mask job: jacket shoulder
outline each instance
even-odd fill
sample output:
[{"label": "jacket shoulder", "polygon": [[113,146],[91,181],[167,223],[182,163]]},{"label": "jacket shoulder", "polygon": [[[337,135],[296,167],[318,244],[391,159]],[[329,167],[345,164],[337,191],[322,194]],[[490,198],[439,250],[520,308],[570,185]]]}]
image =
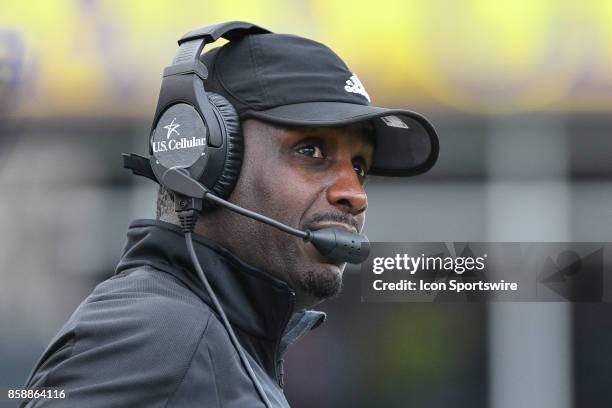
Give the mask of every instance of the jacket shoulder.
[{"label": "jacket shoulder", "polygon": [[27,383],[27,387],[57,387],[65,390],[67,396],[66,403],[73,406],[83,403],[90,407],[127,406],[165,406],[181,383],[207,330],[212,313],[209,307],[173,276],[149,267],[139,267],[114,276],[99,284],[81,304],[53,340],[37,364]]},{"label": "jacket shoulder", "polygon": [[201,338],[212,314],[210,307],[174,277],[145,265],[115,276],[99,284],[82,303],[71,318],[76,322],[77,348],[88,348],[90,339],[93,346],[99,341],[103,341],[106,335],[110,336],[135,332],[143,345],[153,346],[160,351],[170,348],[175,348],[175,354],[186,348]]},{"label": "jacket shoulder", "polygon": [[106,280],[98,285],[83,302],[80,308],[89,309],[120,309],[129,308],[136,314],[158,320],[165,316],[169,317],[178,312],[181,319],[173,319],[165,324],[192,324],[185,318],[197,316],[201,319],[203,313],[207,316],[211,313],[210,309],[199,297],[176,278],[171,275],[148,266],[144,266],[125,271]]}]

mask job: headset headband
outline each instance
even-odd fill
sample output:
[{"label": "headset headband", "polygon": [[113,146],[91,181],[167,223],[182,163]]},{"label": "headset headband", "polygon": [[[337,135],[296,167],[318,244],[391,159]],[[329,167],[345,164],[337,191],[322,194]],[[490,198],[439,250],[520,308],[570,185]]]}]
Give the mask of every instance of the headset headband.
[{"label": "headset headband", "polygon": [[164,76],[186,73],[195,73],[203,79],[207,78],[207,72],[205,66],[198,60],[205,45],[214,42],[220,38],[224,38],[230,41],[234,41],[247,35],[269,33],[271,31],[251,23],[238,21],[233,21],[205,26],[187,33],[178,40],[180,46],[171,65],[164,70]]},{"label": "headset headband", "polygon": [[230,41],[233,41],[247,35],[266,33],[270,33],[270,31],[257,25],[248,22],[238,21],[229,21],[231,22],[226,22],[209,25],[190,31],[178,40],[179,45],[184,42],[196,39],[203,39],[206,44],[213,42],[222,37]]}]

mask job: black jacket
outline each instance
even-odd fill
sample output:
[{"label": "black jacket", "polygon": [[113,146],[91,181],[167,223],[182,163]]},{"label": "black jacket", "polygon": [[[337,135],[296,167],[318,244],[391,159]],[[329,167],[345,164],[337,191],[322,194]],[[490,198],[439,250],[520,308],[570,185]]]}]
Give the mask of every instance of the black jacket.
[{"label": "black jacket", "polygon": [[[181,230],[172,224],[151,220],[136,220],[129,228],[127,242],[115,275],[98,285],[76,310],[45,351],[27,381],[25,388],[54,387],[65,390],[66,399],[41,399],[27,406],[46,407],[259,407],[263,405],[234,348],[224,327],[211,307],[211,303],[193,270]],[[205,238],[194,234],[194,245],[201,264],[232,326],[273,406],[288,407],[282,388],[282,357],[288,346],[325,319],[323,312],[309,311],[294,312],[295,294],[285,283],[262,271],[245,264],[225,249]]]}]

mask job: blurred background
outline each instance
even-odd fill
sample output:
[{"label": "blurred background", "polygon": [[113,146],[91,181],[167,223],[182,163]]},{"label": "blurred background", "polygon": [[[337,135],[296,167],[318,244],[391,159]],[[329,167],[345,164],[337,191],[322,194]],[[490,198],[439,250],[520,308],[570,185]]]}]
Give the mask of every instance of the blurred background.
[{"label": "blurred background", "polygon": [[[113,274],[130,220],[155,217],[156,185],[122,169],[121,152],[147,153],[148,134],[163,69],[173,57],[178,37],[195,27],[226,20],[250,20],[273,30],[309,37],[329,45],[356,71],[376,105],[407,108],[426,114],[437,127],[442,147],[438,164],[429,174],[411,179],[372,178],[367,186],[370,203],[365,231],[373,241],[612,241],[612,1],[534,0],[492,1],[379,0],[375,2],[327,0],[201,1],[0,0],[0,391],[0,407],[16,405],[6,398],[8,388],[20,388],[48,342],[93,287]],[[320,307],[328,313],[328,322],[295,345],[286,358],[286,394],[293,407],[522,407],[557,408],[610,406],[612,399],[612,307],[606,304],[532,303],[454,304],[361,303],[359,270],[347,270],[344,294]]]}]

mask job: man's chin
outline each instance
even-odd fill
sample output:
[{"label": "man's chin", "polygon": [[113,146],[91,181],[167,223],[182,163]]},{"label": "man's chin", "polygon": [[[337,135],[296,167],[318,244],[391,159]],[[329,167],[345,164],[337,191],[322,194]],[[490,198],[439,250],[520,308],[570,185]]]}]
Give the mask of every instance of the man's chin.
[{"label": "man's chin", "polygon": [[323,300],[334,297],[341,291],[342,285],[342,277],[346,264],[331,262],[319,253],[313,245],[308,243],[300,246],[299,255],[294,258],[296,262],[291,273],[291,280],[302,298],[312,305],[316,304]]},{"label": "man's chin", "polygon": [[347,263],[343,262],[335,262],[330,260],[325,257],[310,243],[305,243],[303,247],[304,249],[305,257],[307,260],[306,262],[319,265],[322,267],[328,267],[326,268],[334,267],[333,269],[340,271],[340,274],[344,269]]},{"label": "man's chin", "polygon": [[341,291],[342,285],[342,278],[346,263],[333,263],[326,259],[317,252],[301,265],[299,280],[301,289],[317,299],[322,300],[336,296]]},{"label": "man's chin", "polygon": [[318,300],[322,300],[334,297],[339,294],[342,288],[342,269],[332,264],[320,264],[315,267],[300,271],[300,276],[298,280],[301,290],[306,293],[311,297]]}]

